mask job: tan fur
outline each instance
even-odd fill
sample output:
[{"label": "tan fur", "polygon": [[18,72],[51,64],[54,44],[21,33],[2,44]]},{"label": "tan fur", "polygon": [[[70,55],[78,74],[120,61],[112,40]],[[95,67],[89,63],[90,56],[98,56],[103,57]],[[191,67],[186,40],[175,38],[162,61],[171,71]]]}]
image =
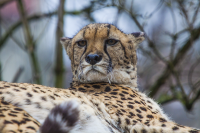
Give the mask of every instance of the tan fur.
[{"label": "tan fur", "polygon": [[26,133],[26,132],[30,133],[34,133],[39,129],[40,123],[29,115],[27,112],[22,109],[7,102],[3,100],[0,100],[0,132],[3,133],[10,133],[15,132]]},{"label": "tan fur", "polygon": [[[73,39],[67,38],[62,38],[61,42],[65,48],[72,64],[73,80],[71,87],[68,89],[62,89],[52,88],[40,85],[21,83],[12,83],[0,82],[1,93],[0,98],[22,108],[37,120],[42,123],[52,108],[66,100],[76,99],[83,105],[87,105],[85,108],[88,114],[92,114],[98,116],[99,120],[113,132],[148,133],[200,133],[200,131],[189,127],[179,125],[170,120],[163,112],[157,103],[143,93],[139,92],[137,86],[136,49],[141,41],[144,40],[144,34],[126,34],[117,29],[115,26],[108,24],[90,24],[83,28]],[[89,54],[98,54],[102,56],[102,60],[94,65],[92,66],[86,62],[85,57]],[[105,44],[107,39],[114,39],[119,41],[115,45],[109,46]],[[81,40],[83,40],[87,42],[86,46],[81,47],[76,44]]]}]

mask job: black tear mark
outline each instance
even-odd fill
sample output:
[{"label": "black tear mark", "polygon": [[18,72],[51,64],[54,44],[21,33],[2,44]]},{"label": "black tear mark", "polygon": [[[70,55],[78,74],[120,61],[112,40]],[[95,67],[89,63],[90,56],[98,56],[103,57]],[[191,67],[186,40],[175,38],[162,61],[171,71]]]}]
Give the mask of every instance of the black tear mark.
[{"label": "black tear mark", "polygon": [[104,51],[108,57],[109,59],[109,64],[107,69],[107,73],[111,72],[112,70],[112,60],[109,55],[107,51],[107,46],[108,45],[104,44]]},{"label": "black tear mark", "polygon": [[95,27],[94,37],[94,41],[97,33],[98,27]]},{"label": "black tear mark", "polygon": [[127,60],[128,58],[126,55],[125,47],[123,45],[121,41],[120,42],[121,46],[124,52],[124,55]]},{"label": "black tear mark", "polygon": [[109,36],[111,25],[109,23],[107,26],[108,30],[107,31],[107,38]]}]

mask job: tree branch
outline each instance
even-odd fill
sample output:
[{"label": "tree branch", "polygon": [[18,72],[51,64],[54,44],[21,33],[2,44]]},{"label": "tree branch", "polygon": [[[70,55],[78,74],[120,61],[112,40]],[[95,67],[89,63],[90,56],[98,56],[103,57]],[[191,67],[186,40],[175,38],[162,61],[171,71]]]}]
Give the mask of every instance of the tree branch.
[{"label": "tree branch", "polygon": [[31,64],[33,70],[32,71],[33,76],[34,74],[34,79],[37,84],[41,84],[42,83],[41,79],[40,72],[39,64],[37,58],[35,54],[35,44],[33,38],[31,34],[31,32],[28,22],[26,18],[26,12],[24,8],[24,6],[22,0],[18,0],[17,2],[18,8],[20,15],[24,28],[24,34],[26,41],[27,44],[26,44],[28,52],[31,62],[32,66]]},{"label": "tree branch", "polygon": [[63,35],[63,27],[64,19],[63,21],[64,17],[64,6],[65,0],[60,0],[60,3],[58,9],[58,19],[57,23],[56,38],[56,53],[55,51],[56,55],[55,68],[55,87],[61,88],[62,86],[63,88],[63,79],[64,69],[63,60],[62,49],[62,45],[60,43],[60,39]]},{"label": "tree branch", "polygon": [[175,57],[173,60],[174,61],[169,62],[164,71],[162,75],[156,80],[154,81],[158,81],[154,83],[150,89],[150,91],[149,96],[152,97],[156,94],[159,88],[163,85],[170,75],[170,70],[176,66],[177,66],[177,65],[184,57],[187,52],[191,47],[193,43],[191,43],[191,40],[197,40],[200,34],[200,27],[196,29],[191,32],[191,36],[187,41],[182,48],[180,48]]},{"label": "tree branch", "polygon": [[20,67],[16,73],[12,81],[13,82],[17,82],[19,78],[24,70],[24,67]]}]

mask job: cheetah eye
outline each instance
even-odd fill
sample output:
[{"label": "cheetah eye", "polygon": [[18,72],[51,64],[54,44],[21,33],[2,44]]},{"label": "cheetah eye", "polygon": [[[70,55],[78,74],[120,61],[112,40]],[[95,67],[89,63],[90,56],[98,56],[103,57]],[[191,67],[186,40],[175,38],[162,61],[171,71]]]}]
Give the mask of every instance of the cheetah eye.
[{"label": "cheetah eye", "polygon": [[106,44],[111,46],[116,44],[118,41],[119,40],[112,39],[108,39],[107,41],[106,39]]},{"label": "cheetah eye", "polygon": [[78,46],[83,47],[88,43],[84,40],[80,40],[82,41],[78,41],[77,44]]}]

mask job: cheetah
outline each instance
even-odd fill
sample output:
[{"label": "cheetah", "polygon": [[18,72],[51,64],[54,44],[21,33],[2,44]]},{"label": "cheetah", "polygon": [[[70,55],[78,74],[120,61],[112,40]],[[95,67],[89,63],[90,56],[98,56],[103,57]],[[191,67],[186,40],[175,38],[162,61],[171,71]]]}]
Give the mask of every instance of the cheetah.
[{"label": "cheetah", "polygon": [[[141,32],[129,34],[125,34],[113,25],[109,24],[102,24],[99,23],[95,24],[90,24],[81,29],[73,38],[62,38],[61,42],[67,53],[71,61],[71,66],[73,74],[73,80],[69,89],[63,89],[53,88],[40,85],[23,83],[14,83],[0,82],[0,98],[16,106],[21,108],[30,114],[31,116],[42,124],[43,124],[40,130],[53,119],[48,119],[52,112],[50,110],[57,106],[62,105],[63,101],[67,101],[69,104],[74,99],[85,109],[79,109],[79,113],[88,113],[89,118],[85,117],[85,115],[80,115],[79,119],[83,121],[95,117],[93,118],[99,122],[98,126],[102,127],[102,132],[116,132],[139,133],[167,133],[171,132],[178,133],[200,133],[200,130],[180,125],[175,123],[167,117],[157,103],[143,93],[138,91],[137,80],[137,66],[136,68],[137,61],[136,50],[138,46],[145,38],[145,34]],[[55,119],[55,117],[50,117]]]}]

